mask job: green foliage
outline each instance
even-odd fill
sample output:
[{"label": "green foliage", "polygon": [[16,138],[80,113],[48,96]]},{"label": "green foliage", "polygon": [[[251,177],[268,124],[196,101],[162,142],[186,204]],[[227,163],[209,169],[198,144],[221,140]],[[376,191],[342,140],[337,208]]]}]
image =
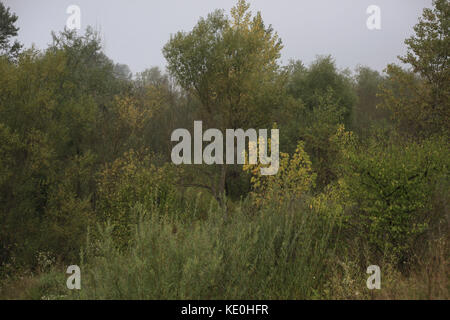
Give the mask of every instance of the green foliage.
[{"label": "green foliage", "polygon": [[286,108],[280,113],[279,121],[282,132],[280,143],[282,149],[289,153],[293,153],[299,140],[305,141],[305,150],[311,158],[314,170],[317,174],[317,188],[321,189],[335,179],[334,164],[337,151],[329,140],[339,124],[351,125],[354,106],[356,102],[356,98],[351,79],[345,71],[338,71],[332,57],[318,57],[309,67],[305,67],[300,61],[292,61],[288,68],[289,78],[287,89]]},{"label": "green foliage", "polygon": [[5,7],[5,5],[0,1],[0,56],[6,56],[8,59],[13,60],[17,57],[22,46],[16,39],[13,43],[10,43],[12,38],[17,36],[19,29],[15,24],[18,18],[15,14],[10,12],[10,8]]},{"label": "green foliage", "polygon": [[408,48],[408,52],[404,57],[400,57],[401,62],[410,64],[413,68],[413,72],[418,73],[430,84],[434,84],[433,89],[433,95],[436,99],[435,103],[442,102],[442,99],[448,98],[449,90],[447,85],[450,79],[448,48],[450,47],[450,3],[445,0],[433,0],[433,8],[424,8],[422,16],[414,27],[415,34],[404,41]]},{"label": "green foliage", "polygon": [[209,126],[219,128],[238,128],[242,126],[246,127],[261,123],[262,118],[258,120],[258,115],[264,112],[270,112],[276,98],[278,61],[282,47],[281,41],[271,27],[266,27],[259,12],[252,19],[248,4],[242,0],[231,10],[231,18],[226,17],[222,11],[216,11],[208,15],[206,19],[201,18],[190,33],[177,32],[163,48],[164,55],[168,62],[168,69],[182,87],[195,95],[201,103],[202,107],[201,115]]},{"label": "green foliage", "polygon": [[385,77],[378,72],[367,67],[357,67],[355,78],[355,92],[358,98],[355,106],[352,126],[356,132],[361,136],[366,137],[370,136],[371,132],[371,127],[379,125],[389,124],[389,110],[384,109],[377,107],[381,102],[380,96],[378,95],[380,86],[384,85],[385,81]]},{"label": "green foliage", "polygon": [[[411,71],[389,64],[386,77],[366,67],[359,67],[353,78],[347,70],[339,70],[331,56],[319,57],[308,68],[297,60],[282,68],[279,64],[282,43],[275,31],[264,23],[259,12],[253,15],[245,1],[239,0],[228,16],[218,10],[199,20],[191,31],[174,34],[163,49],[170,76],[153,67],[132,77],[128,66],[113,62],[103,53],[99,36],[89,27],[83,35],[69,29],[54,35],[52,44],[45,50],[28,49],[19,53],[20,45],[10,39],[17,37],[16,17],[0,2],[0,297],[43,299],[92,298],[111,299],[274,299],[411,297],[448,298],[449,145],[448,0],[435,0],[433,9],[426,9],[407,42],[408,52],[400,61],[410,64]],[[276,176],[260,176],[260,165],[172,166],[170,133],[177,128],[192,128],[193,120],[202,120],[207,128],[268,128],[275,122],[280,129],[280,168]],[[365,289],[367,265],[377,264],[383,269],[383,293],[376,294]],[[63,266],[78,264],[82,270],[82,291],[67,291]]]},{"label": "green foliage", "polygon": [[450,4],[447,0],[436,0],[432,9],[424,9],[422,17],[414,28],[415,34],[405,41],[408,48],[407,54],[399,59],[404,63],[412,65],[411,71],[406,71],[395,65],[387,66],[388,82],[383,88],[382,95],[384,108],[392,111],[394,119],[402,132],[408,135],[421,138],[436,134],[448,134],[450,121],[450,110],[449,106],[450,96],[450,74],[448,48],[450,47],[449,38]]},{"label": "green foliage", "polygon": [[[181,87],[196,98],[200,103],[197,115],[208,127],[224,129],[229,128],[245,128],[264,127],[271,123],[270,118],[280,106],[284,77],[279,68],[278,61],[282,47],[281,41],[270,25],[266,27],[259,12],[253,16],[249,11],[249,4],[243,0],[239,0],[235,7],[231,9],[231,17],[225,16],[222,10],[218,10],[199,20],[191,32],[179,32],[172,36],[169,42],[163,47],[163,53],[168,63],[168,69]],[[214,167],[218,173],[211,173],[220,177],[207,183],[209,189],[214,190],[213,194],[220,202],[224,195],[228,171],[225,165]]]},{"label": "green foliage", "polygon": [[70,259],[76,257],[87,228],[93,216],[92,195],[95,190],[94,174],[98,165],[97,150],[101,137],[97,134],[101,118],[101,102],[111,101],[118,88],[101,87],[102,79],[107,78],[113,79],[112,68],[106,67],[99,52],[98,40],[88,32],[85,37],[77,38],[73,32],[67,32],[55,39],[56,44],[43,53],[31,49],[20,54],[16,65],[5,59],[0,60],[1,79],[0,96],[0,129],[3,171],[0,179],[1,197],[0,221],[2,225],[0,254],[3,263],[13,259],[19,265],[37,267],[35,252],[43,250],[52,252],[61,259]]},{"label": "green foliage", "polygon": [[[141,216],[133,230],[132,237],[134,245],[125,251],[117,249],[113,242],[113,226],[102,228],[100,241],[89,246],[86,255],[86,265],[81,268],[86,271],[83,278],[83,289],[72,297],[87,299],[239,299],[251,297],[255,299],[299,299],[311,297],[314,289],[318,289],[324,282],[324,276],[333,252],[329,239],[332,224],[325,222],[299,202],[288,201],[265,207],[255,214],[249,214],[244,203],[234,211],[231,219],[225,220],[222,211],[210,211],[206,220],[186,222],[176,222],[156,212],[145,211],[140,205],[136,207]],[[185,215],[193,215],[190,211]]]},{"label": "green foliage", "polygon": [[335,138],[342,147],[340,163],[340,186],[343,192],[342,201],[350,208],[348,221],[359,237],[366,240],[369,244],[375,255],[391,255],[399,262],[407,261],[411,257],[419,239],[429,228],[432,219],[433,197],[439,186],[448,182],[448,173],[449,163],[448,158],[449,148],[448,144],[444,138],[427,140],[419,143],[415,142],[403,143],[393,140],[383,141],[381,136],[373,136],[366,146],[358,145],[351,135],[345,134],[341,128]]},{"label": "green foliage", "polygon": [[321,104],[322,97],[330,95],[334,103],[339,106],[342,117],[341,121],[348,127],[351,123],[353,108],[356,101],[356,97],[352,87],[352,82],[347,71],[339,71],[336,66],[335,61],[329,56],[319,57],[307,68],[299,61],[292,61],[289,67],[289,81],[287,86],[288,94],[296,99],[300,99],[309,111],[312,111]]},{"label": "green foliage", "polygon": [[158,211],[165,216],[176,215],[176,205],[178,204],[175,187],[176,177],[176,171],[174,167],[168,164],[157,168],[152,161],[153,159],[146,153],[139,153],[131,150],[122,157],[117,159],[110,165],[107,164],[103,170],[99,173],[97,211],[102,221],[109,221],[114,228],[114,232],[115,238],[120,246],[126,245],[130,237],[131,227],[136,218],[132,211],[135,205],[140,204],[144,209],[149,210]]}]

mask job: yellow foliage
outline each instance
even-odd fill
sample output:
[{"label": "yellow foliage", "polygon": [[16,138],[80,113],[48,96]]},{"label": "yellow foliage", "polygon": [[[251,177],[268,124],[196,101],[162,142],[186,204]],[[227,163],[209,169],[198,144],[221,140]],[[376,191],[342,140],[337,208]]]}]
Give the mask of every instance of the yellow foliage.
[{"label": "yellow foliage", "polygon": [[[286,153],[280,152],[279,170],[277,174],[270,176],[268,175],[264,176],[260,174],[261,163],[254,165],[246,163],[242,170],[249,172],[251,176],[252,191],[251,194],[256,205],[259,206],[269,202],[281,202],[286,198],[300,198],[310,191],[310,189],[314,186],[316,175],[312,170],[312,165],[308,155],[304,150],[303,142],[299,142],[295,152],[292,156]],[[258,147],[264,147],[261,140]],[[269,148],[271,142],[269,138]]]},{"label": "yellow foliage", "polygon": [[115,99],[117,104],[119,117],[123,121],[132,129],[141,130],[144,125],[146,120],[152,116],[151,110],[147,109],[143,109],[138,107],[136,99],[129,97],[122,97],[116,96]]}]

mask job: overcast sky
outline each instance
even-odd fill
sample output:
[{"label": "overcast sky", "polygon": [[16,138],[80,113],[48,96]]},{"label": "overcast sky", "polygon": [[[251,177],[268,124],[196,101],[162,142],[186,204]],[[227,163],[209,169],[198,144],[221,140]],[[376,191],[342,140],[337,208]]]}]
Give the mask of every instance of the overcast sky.
[{"label": "overcast sky", "polygon": [[[433,0],[250,0],[252,12],[261,11],[264,22],[273,26],[283,40],[282,63],[287,63],[291,58],[299,59],[308,64],[318,55],[331,54],[340,68],[353,68],[359,64],[368,66],[381,71],[389,63],[397,61],[396,56],[405,52],[404,39],[410,36],[424,7],[430,7]],[[78,5],[81,10],[81,27],[83,31],[89,24],[100,31],[106,54],[116,62],[127,64],[134,73],[153,66],[165,67],[165,61],[160,50],[173,33],[181,30],[190,31],[200,16],[205,16],[215,9],[224,9],[228,12],[237,1],[225,0],[51,0],[1,0],[19,17],[19,39],[27,47],[34,43],[37,48],[44,49],[51,41],[50,31],[62,31],[69,16],[66,12],[68,5]],[[381,10],[381,30],[369,30],[366,25],[366,21],[369,16],[366,12],[368,5],[378,5]]]}]

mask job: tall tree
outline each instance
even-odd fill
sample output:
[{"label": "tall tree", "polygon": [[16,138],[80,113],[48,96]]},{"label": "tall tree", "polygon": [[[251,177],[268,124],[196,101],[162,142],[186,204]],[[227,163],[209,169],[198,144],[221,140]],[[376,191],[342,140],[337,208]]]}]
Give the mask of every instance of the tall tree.
[{"label": "tall tree", "polygon": [[[200,101],[199,116],[206,126],[222,129],[231,128],[245,128],[261,126],[268,126],[270,122],[270,114],[278,105],[280,82],[278,61],[282,47],[281,41],[271,27],[266,27],[259,12],[254,16],[248,11],[249,5],[243,0],[239,0],[236,6],[231,9],[231,17],[225,16],[222,10],[218,10],[199,20],[191,32],[179,32],[173,36],[163,49],[164,55],[168,62],[168,69],[181,86]],[[219,199],[225,190],[226,164],[221,166],[220,180],[212,185],[215,195]]]},{"label": "tall tree", "polygon": [[18,18],[15,14],[10,12],[10,8],[6,8],[2,2],[0,2],[0,55],[4,55],[11,59],[16,59],[22,46],[17,40],[12,41],[11,37],[12,38],[17,36],[19,29],[15,24]]},{"label": "tall tree", "polygon": [[416,136],[420,136],[442,132],[448,132],[450,128],[450,110],[449,106],[450,96],[450,79],[449,56],[450,40],[449,35],[450,31],[450,2],[446,0],[434,0],[432,9],[428,8],[424,9],[422,16],[414,28],[415,34],[405,41],[408,51],[406,55],[399,58],[403,63],[410,64],[411,68],[408,72],[395,65],[389,65],[387,69],[389,82],[383,87],[383,106],[391,110],[394,118],[397,122],[400,129],[405,133]]}]

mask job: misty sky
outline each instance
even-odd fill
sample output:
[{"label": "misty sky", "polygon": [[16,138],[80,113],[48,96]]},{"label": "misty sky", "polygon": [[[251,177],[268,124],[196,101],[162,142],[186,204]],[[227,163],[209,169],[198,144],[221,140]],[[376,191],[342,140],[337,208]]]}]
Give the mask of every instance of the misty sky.
[{"label": "misty sky", "polygon": [[[404,39],[411,35],[424,7],[431,7],[432,0],[250,0],[252,12],[261,11],[264,22],[273,26],[283,40],[282,63],[286,63],[292,58],[299,59],[308,64],[318,55],[331,54],[340,68],[353,68],[359,64],[368,66],[381,71],[388,63],[397,62],[397,55],[405,53]],[[231,7],[235,5],[235,0],[107,0],[1,0],[18,15],[19,39],[28,48],[33,42],[37,48],[44,49],[51,41],[51,31],[59,31],[63,29],[69,16],[66,12],[68,6],[74,4],[81,8],[81,26],[83,30],[89,25],[100,31],[106,54],[116,62],[127,64],[134,73],[156,65],[165,69],[165,60],[160,50],[173,33],[181,30],[190,31],[200,16],[204,17],[215,9],[225,9],[227,13]],[[366,23],[368,16],[365,11],[369,5],[378,5],[381,9],[381,30],[368,30]]]}]

